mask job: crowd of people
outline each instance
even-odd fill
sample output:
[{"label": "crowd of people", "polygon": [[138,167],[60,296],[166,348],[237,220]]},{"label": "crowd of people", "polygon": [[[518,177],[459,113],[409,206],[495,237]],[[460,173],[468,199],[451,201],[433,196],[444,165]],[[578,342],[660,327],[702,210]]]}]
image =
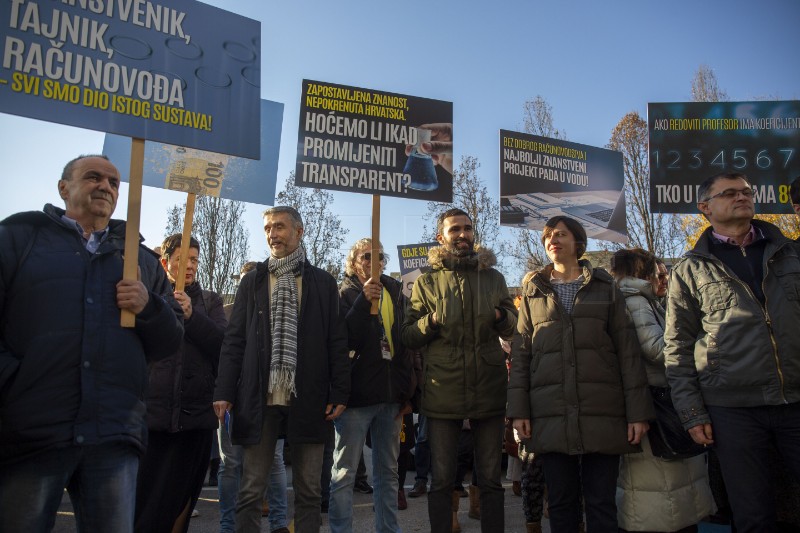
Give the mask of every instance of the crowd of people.
[{"label": "crowd of people", "polygon": [[[68,162],[57,185],[65,210],[49,204],[40,212],[18,213],[0,223],[0,531],[50,532],[65,488],[72,500],[78,531],[186,532],[208,470],[212,441],[217,441],[220,532],[259,532],[268,510],[271,533],[289,532],[284,440],[291,456],[295,532],[319,532],[324,512],[331,532],[353,531],[353,490],[373,493],[375,531],[399,532],[398,511],[425,494],[432,533],[460,532],[457,513],[465,474],[470,469],[469,517],[480,521],[481,532],[505,532],[502,445],[519,460],[513,485],[529,532],[540,532],[546,515],[552,532],[690,532],[721,507],[729,508],[734,532],[779,532],[776,503],[788,489],[771,474],[774,462],[800,480],[800,337],[792,330],[800,325],[800,244],[785,237],[776,226],[754,218],[754,189],[743,174],[722,173],[699,184],[697,208],[710,223],[691,250],[671,265],[642,248],[615,251],[609,273],[584,259],[588,236],[578,220],[559,215],[548,220],[540,238],[551,264],[526,275],[515,303],[492,251],[477,244],[471,216],[456,207],[441,213],[436,222],[438,246],[429,249],[430,271],[419,276],[408,299],[398,281],[382,273],[387,258],[380,244],[364,237],[351,245],[341,283],[309,261],[303,249],[303,217],[292,207],[276,206],[263,213],[268,259],[245,265],[232,306],[197,282],[201,243],[177,234],[166,238],[156,253],[139,244],[137,280],[122,279],[126,222],[113,219],[121,176],[104,156],[89,155]],[[360,475],[365,444],[371,447],[372,488]],[[413,446],[417,478],[407,496],[403,486]],[[789,188],[794,209],[800,217],[800,178]],[[135,315],[134,327],[121,327],[122,311]]]}]

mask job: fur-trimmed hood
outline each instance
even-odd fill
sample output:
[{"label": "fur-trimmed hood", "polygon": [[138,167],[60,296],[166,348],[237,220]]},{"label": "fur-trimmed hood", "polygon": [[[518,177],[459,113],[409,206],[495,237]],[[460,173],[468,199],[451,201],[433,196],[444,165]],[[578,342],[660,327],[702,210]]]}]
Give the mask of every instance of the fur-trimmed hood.
[{"label": "fur-trimmed hood", "polygon": [[463,257],[458,257],[449,252],[445,246],[436,246],[429,249],[428,255],[429,263],[434,270],[439,270],[443,269],[452,270],[467,270],[471,269],[486,270],[494,267],[497,263],[497,259],[494,253],[490,249],[479,246],[475,246],[475,250],[473,253]]}]

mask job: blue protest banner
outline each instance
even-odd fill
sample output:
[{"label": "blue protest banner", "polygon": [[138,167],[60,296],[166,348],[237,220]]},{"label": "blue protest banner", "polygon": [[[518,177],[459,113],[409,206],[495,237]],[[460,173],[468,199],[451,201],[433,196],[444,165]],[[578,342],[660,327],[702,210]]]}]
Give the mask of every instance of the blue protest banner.
[{"label": "blue protest banner", "polygon": [[260,23],[193,0],[171,0],[162,4],[143,0],[80,0],[67,3],[46,0],[0,1],[0,44],[3,53],[0,68],[0,112],[216,152],[257,159],[259,155],[260,43]]},{"label": "blue protest banner", "polygon": [[[143,175],[143,184],[152,187],[170,189],[265,205],[274,205],[283,112],[283,104],[266,100],[261,100],[261,129],[260,143],[261,159],[255,160],[196,150],[184,147],[147,141],[145,148]],[[107,133],[102,152],[120,169],[128,169],[130,162],[130,139]],[[128,181],[127,174],[123,171],[122,180]]]}]

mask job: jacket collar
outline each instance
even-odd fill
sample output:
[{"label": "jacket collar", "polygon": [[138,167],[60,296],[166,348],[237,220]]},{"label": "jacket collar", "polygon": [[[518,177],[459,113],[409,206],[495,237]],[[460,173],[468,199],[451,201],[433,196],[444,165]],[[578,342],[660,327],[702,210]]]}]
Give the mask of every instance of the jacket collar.
[{"label": "jacket collar", "polygon": [[458,257],[451,253],[443,246],[430,247],[428,254],[429,263],[434,270],[451,270],[455,271],[478,270],[486,270],[495,266],[497,262],[495,254],[487,248],[476,246],[474,252],[464,257]]},{"label": "jacket collar", "polygon": [[[262,262],[257,263],[256,269],[257,283],[259,283],[265,280],[268,280],[269,271],[267,267],[269,257]],[[300,275],[303,279],[303,283],[305,284],[308,275],[310,271],[309,267],[312,265],[310,263],[307,258],[305,261],[301,263],[301,273]]]},{"label": "jacket collar", "polygon": [[[593,277],[597,277],[603,281],[608,281],[601,275],[604,271],[596,271],[589,260],[584,259],[580,259],[578,263],[582,270],[582,274],[584,278],[584,284],[588,283]],[[544,280],[549,284],[552,272],[554,268],[554,264],[551,263],[535,274],[534,276]]]},{"label": "jacket collar", "polygon": [[[767,245],[779,246],[792,241],[784,236],[778,227],[770,223],[757,219],[753,219],[751,223],[758,233],[759,230],[766,241],[767,239]],[[710,257],[713,256],[709,247],[709,240],[714,237],[712,235],[713,229],[710,225],[701,235],[692,249],[688,251],[685,255],[697,254]]]},{"label": "jacket collar", "polygon": [[[103,241],[98,249],[99,252],[106,250],[110,247],[113,249],[124,249],[125,232],[125,221],[116,219],[110,219],[108,225],[108,237]],[[65,210],[48,203],[44,208],[44,213],[50,217],[54,223],[71,232],[77,233],[75,228],[66,223],[61,217],[65,214]],[[143,243],[144,239],[140,233],[139,238],[139,243]]]},{"label": "jacket collar", "polygon": [[[587,285],[590,281],[594,280],[607,283],[613,283],[613,279],[610,274],[601,269],[594,269],[589,261],[581,258],[578,262],[583,271],[583,286]],[[534,289],[528,292],[529,295],[535,292],[535,288],[544,291],[546,287],[548,292],[552,292],[552,287],[550,281],[551,274],[554,267],[554,264],[549,264],[541,270],[537,272],[530,278],[533,283]],[[526,275],[524,279],[529,277]]]}]

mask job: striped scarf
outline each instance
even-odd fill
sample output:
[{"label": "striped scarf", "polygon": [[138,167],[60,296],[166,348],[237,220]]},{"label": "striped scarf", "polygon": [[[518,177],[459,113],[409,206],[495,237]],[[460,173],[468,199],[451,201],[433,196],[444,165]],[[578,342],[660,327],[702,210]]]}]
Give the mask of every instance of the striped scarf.
[{"label": "striped scarf", "polygon": [[277,259],[271,256],[267,264],[268,271],[278,279],[271,293],[271,303],[270,324],[272,332],[272,345],[268,392],[272,393],[274,389],[285,390],[296,396],[295,375],[297,365],[298,333],[298,305],[296,276],[300,275],[305,258],[303,247],[298,247],[295,251],[283,258]]}]

